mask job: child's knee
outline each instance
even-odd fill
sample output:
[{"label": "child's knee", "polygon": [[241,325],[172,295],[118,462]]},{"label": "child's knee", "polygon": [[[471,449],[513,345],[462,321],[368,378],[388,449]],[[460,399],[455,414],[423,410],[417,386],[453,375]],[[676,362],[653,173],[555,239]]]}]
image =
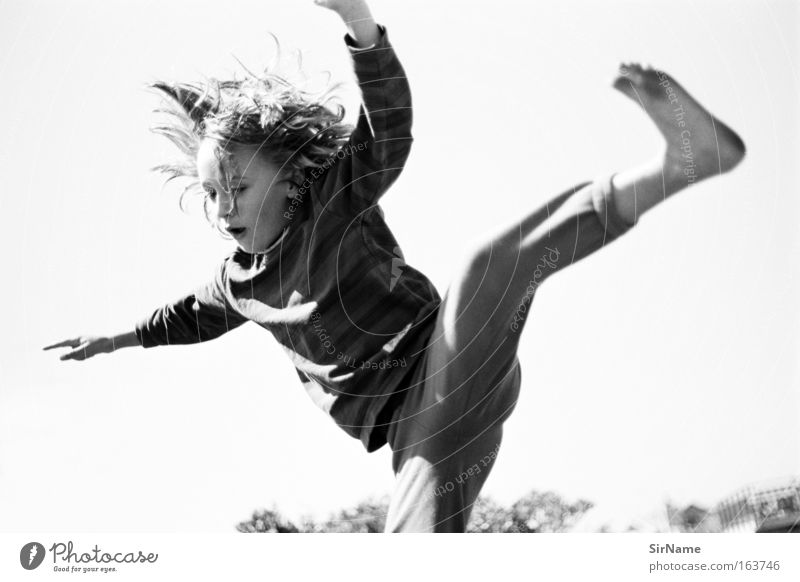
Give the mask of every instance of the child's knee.
[{"label": "child's knee", "polygon": [[612,175],[595,181],[588,187],[591,195],[593,208],[597,215],[604,230],[604,241],[609,242],[624,234],[638,223],[638,218],[631,223],[623,217],[619,210]]}]

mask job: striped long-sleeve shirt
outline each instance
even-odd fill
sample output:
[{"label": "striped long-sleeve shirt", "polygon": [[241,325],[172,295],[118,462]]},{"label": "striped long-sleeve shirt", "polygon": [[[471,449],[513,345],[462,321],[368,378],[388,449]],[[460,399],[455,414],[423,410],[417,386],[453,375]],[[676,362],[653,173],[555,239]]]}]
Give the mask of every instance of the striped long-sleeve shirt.
[{"label": "striped long-sleeve shirt", "polygon": [[410,91],[403,69],[383,29],[380,40],[372,48],[360,49],[346,36],[363,99],[357,124],[347,144],[323,166],[308,172],[289,225],[281,237],[264,252],[253,254],[237,249],[223,261],[212,281],[182,298],[155,311],[136,325],[136,334],[143,347],[209,341],[250,320],[270,331],[289,355],[309,396],[350,435],[360,439],[369,452],[386,444],[384,417],[378,415],[396,406],[429,339],[441,299],[433,284],[421,273],[405,263],[397,242],[387,225],[377,202],[402,171],[411,147],[412,112]]}]

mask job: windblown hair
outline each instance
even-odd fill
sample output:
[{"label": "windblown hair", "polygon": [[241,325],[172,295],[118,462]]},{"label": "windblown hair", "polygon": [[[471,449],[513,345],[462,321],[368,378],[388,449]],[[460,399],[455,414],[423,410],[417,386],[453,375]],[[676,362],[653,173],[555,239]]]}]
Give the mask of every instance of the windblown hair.
[{"label": "windblown hair", "polygon": [[[151,130],[167,137],[182,153],[182,158],[175,163],[160,165],[153,169],[168,174],[167,182],[177,178],[187,178],[191,181],[181,194],[179,201],[180,209],[185,210],[184,201],[187,194],[204,195],[203,208],[208,221],[213,223],[208,211],[208,201],[198,179],[196,159],[202,139],[209,138],[219,141],[218,154],[224,156],[229,144],[256,146],[261,154],[281,169],[281,173],[289,179],[300,179],[308,169],[319,167],[346,143],[352,130],[351,126],[343,123],[344,107],[335,100],[334,92],[340,85],[329,85],[322,93],[313,93],[302,90],[269,67],[260,75],[255,75],[243,67],[247,75],[242,79],[223,81],[212,79],[202,84],[156,82],[150,86],[165,98],[168,105],[155,111],[165,114],[166,120]],[[275,62],[280,63],[280,44]]]}]

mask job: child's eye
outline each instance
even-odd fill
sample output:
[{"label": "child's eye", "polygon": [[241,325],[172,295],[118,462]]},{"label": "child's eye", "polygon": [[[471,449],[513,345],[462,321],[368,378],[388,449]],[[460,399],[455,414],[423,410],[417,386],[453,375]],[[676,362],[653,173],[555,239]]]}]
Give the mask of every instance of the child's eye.
[{"label": "child's eye", "polygon": [[[226,190],[226,192],[229,196],[234,197],[246,190],[246,185],[241,187],[231,188],[230,190]],[[204,192],[207,198],[213,202],[217,199],[217,194],[215,190],[210,188],[204,188]]]}]

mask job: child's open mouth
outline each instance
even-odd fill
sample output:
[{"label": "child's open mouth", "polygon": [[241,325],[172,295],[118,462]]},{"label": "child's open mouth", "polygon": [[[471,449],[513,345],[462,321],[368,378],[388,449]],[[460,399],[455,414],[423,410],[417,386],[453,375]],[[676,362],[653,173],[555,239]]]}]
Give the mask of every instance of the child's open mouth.
[{"label": "child's open mouth", "polygon": [[237,227],[233,228],[228,228],[227,230],[229,234],[235,238],[237,238],[243,234],[245,232],[246,228],[242,227]]}]

